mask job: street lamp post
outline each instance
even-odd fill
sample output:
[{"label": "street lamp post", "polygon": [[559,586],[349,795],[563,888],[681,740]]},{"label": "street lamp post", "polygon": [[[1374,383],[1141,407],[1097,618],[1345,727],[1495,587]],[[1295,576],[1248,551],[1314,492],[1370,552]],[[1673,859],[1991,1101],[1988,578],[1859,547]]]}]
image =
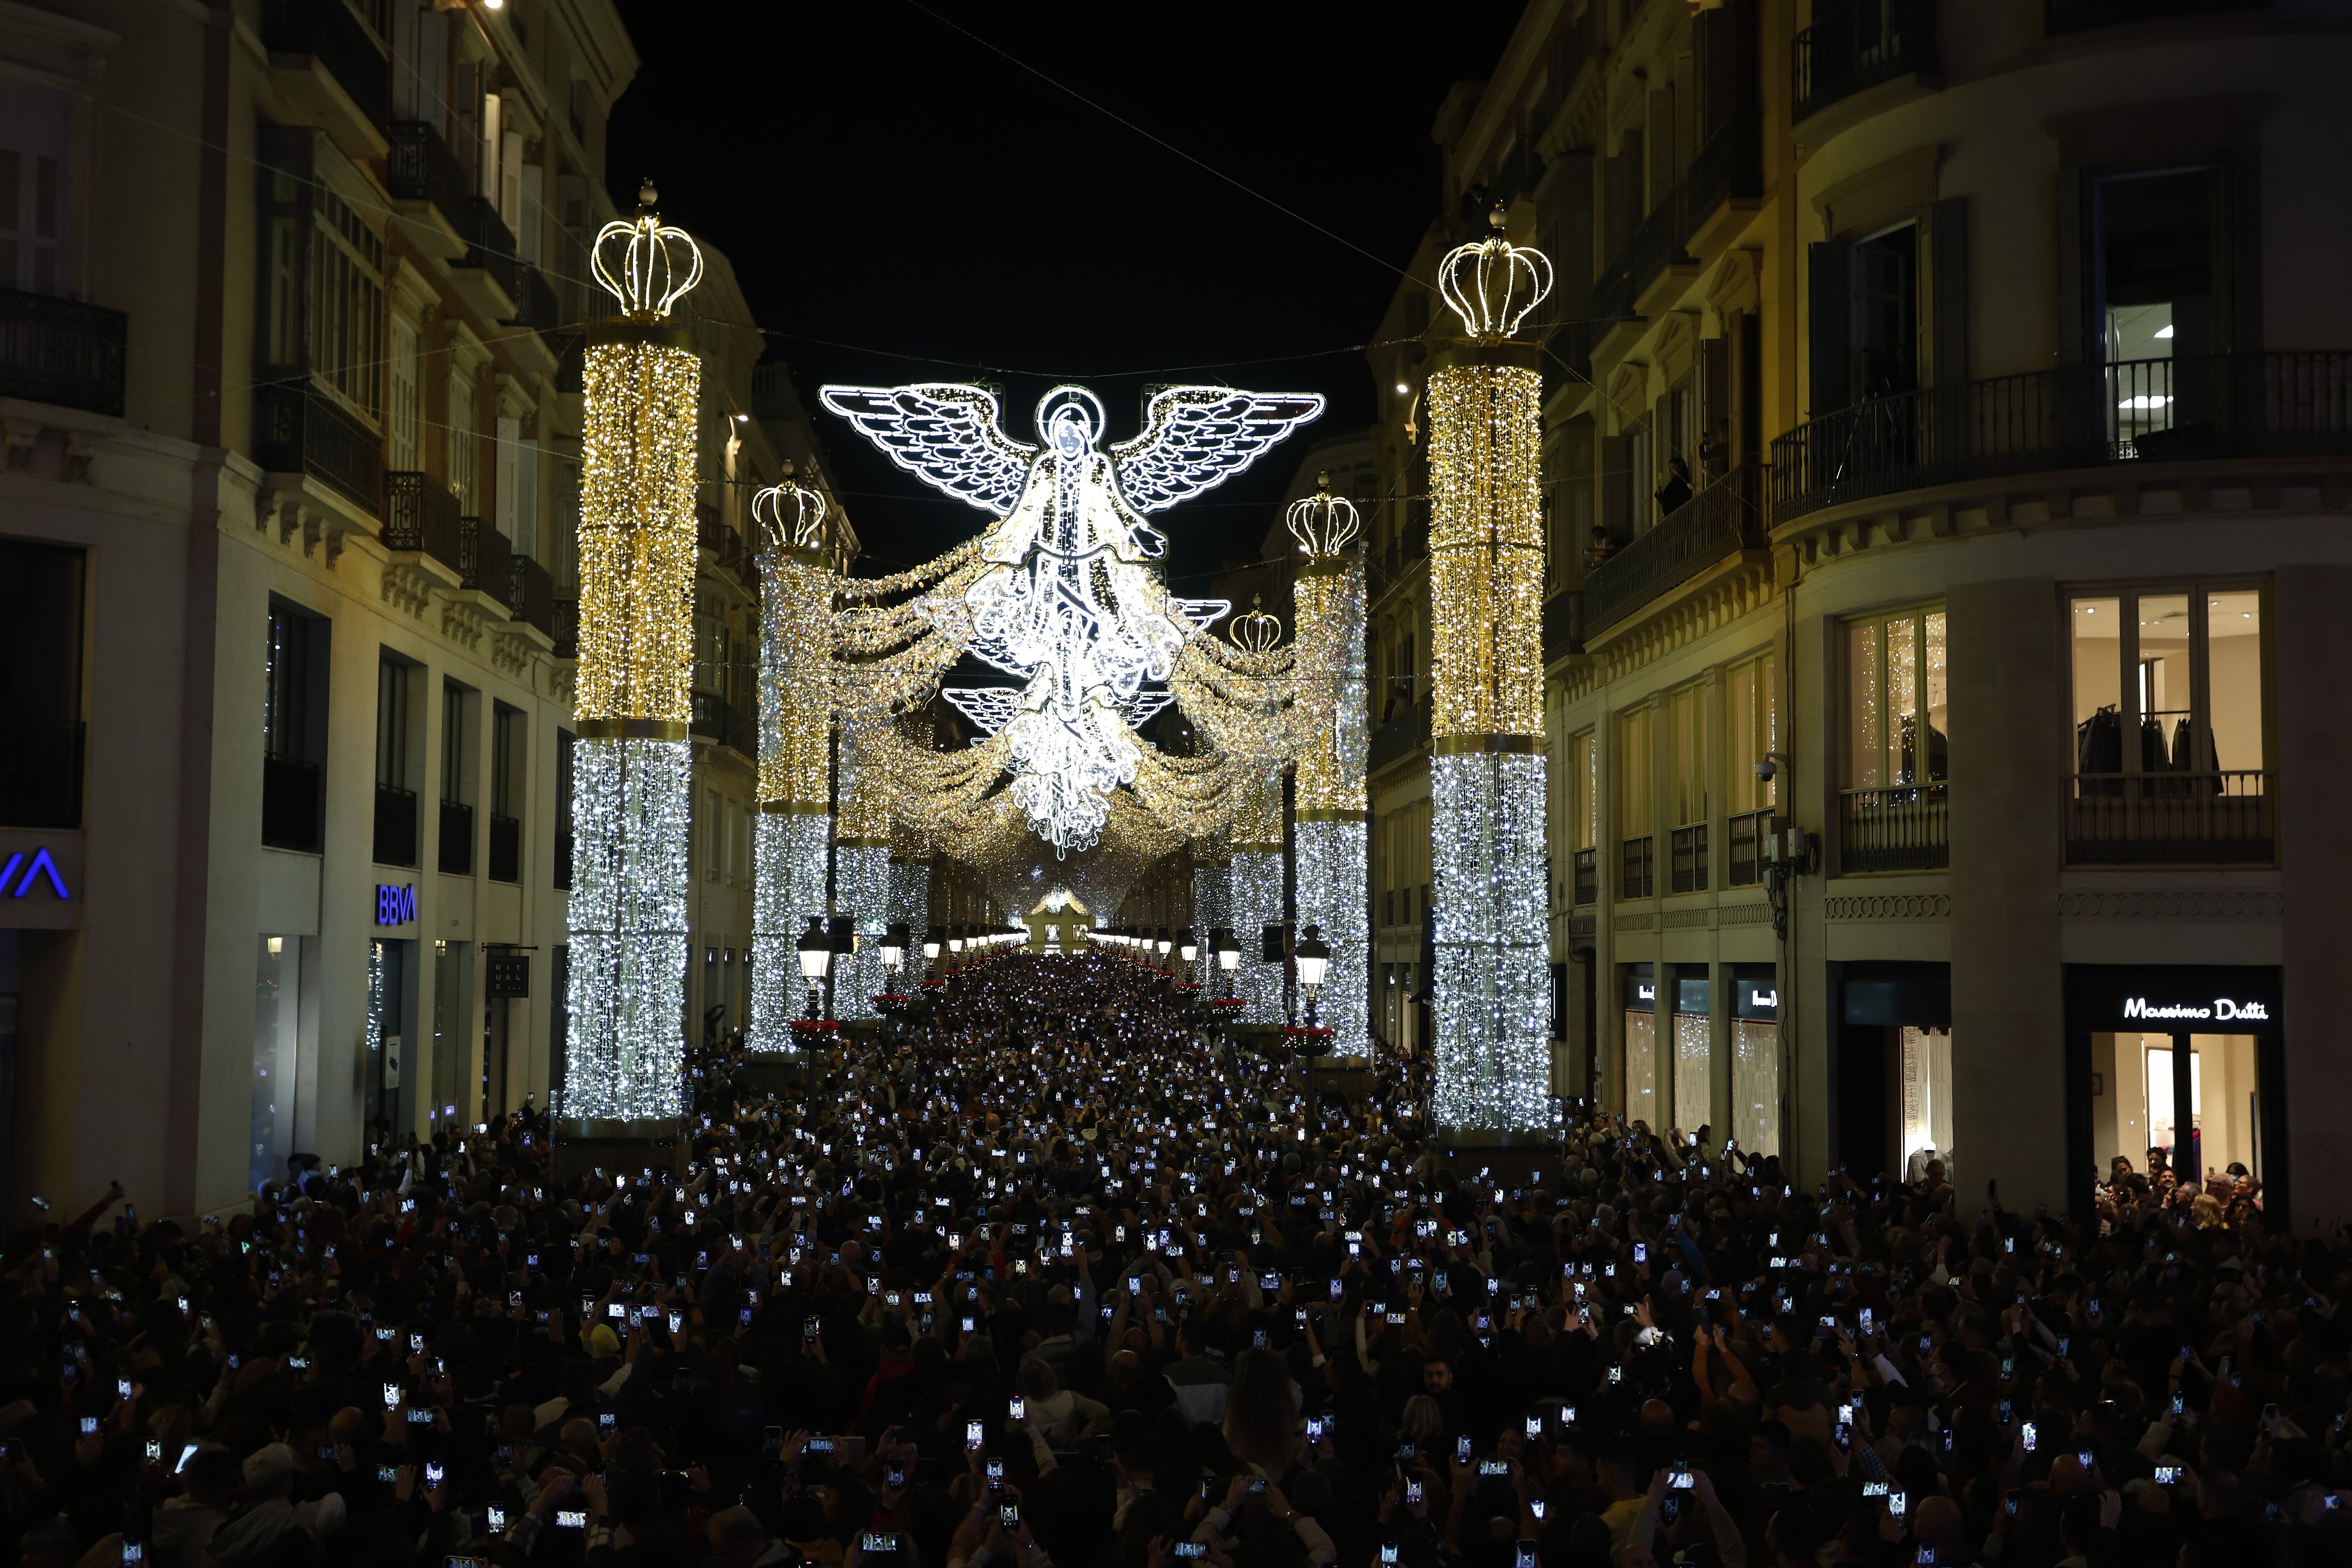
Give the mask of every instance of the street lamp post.
[{"label": "street lamp post", "polygon": [[833,942],[824,917],[812,915],[808,919],[806,931],[795,944],[802,975],[807,985],[807,1017],[813,1024],[818,1021],[821,987],[830,969],[833,952]]}]

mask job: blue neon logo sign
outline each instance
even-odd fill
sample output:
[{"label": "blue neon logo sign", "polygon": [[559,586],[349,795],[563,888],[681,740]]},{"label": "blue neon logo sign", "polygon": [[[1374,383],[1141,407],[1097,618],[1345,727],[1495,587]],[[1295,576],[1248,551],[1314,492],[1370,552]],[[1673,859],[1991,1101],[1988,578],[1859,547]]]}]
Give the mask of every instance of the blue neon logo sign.
[{"label": "blue neon logo sign", "polygon": [[377,896],[375,924],[382,926],[399,925],[412,922],[416,919],[415,888],[411,885],[392,885],[379,884],[376,889]]},{"label": "blue neon logo sign", "polygon": [[[23,899],[29,893],[37,879],[46,875],[56,898],[62,900],[72,898],[47,847],[37,847],[28,866],[22,851],[11,854],[0,870],[0,890],[16,899]],[[16,879],[20,866],[24,868],[21,880]]]}]

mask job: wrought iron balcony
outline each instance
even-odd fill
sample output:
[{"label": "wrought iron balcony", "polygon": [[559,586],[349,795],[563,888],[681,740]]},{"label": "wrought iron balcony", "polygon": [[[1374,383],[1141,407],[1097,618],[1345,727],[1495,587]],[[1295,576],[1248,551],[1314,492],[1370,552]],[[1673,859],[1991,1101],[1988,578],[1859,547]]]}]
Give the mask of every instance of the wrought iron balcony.
[{"label": "wrought iron balcony", "polygon": [[492,813],[488,820],[488,874],[490,880],[509,883],[520,882],[521,823],[519,819]]},{"label": "wrought iron balcony", "polygon": [[1619,883],[1618,895],[1621,900],[1652,897],[1655,889],[1655,859],[1654,837],[1646,835],[1622,840],[1620,846]]},{"label": "wrought iron balcony", "polygon": [[1842,874],[1943,869],[1948,866],[1948,784],[1942,782],[1842,791],[1839,868]]},{"label": "wrought iron balcony", "polygon": [[415,792],[378,782],[376,786],[373,827],[373,860],[387,867],[414,868],[418,864],[419,804]]},{"label": "wrought iron balcony", "polygon": [[1599,882],[1596,848],[1589,847],[1573,851],[1572,890],[1573,903],[1579,907],[1598,902]]},{"label": "wrought iron balcony", "polygon": [[1671,835],[1671,886],[1674,892],[1680,893],[1706,890],[1709,884],[1709,825],[1701,823],[1675,828]]},{"label": "wrought iron balcony", "polygon": [[261,842],[269,847],[314,853],[321,849],[321,770],[317,763],[274,756],[264,756]]},{"label": "wrought iron balcony", "polygon": [[461,517],[458,521],[460,587],[485,593],[512,612],[513,578],[511,547],[506,537],[479,518]]},{"label": "wrought iron balcony", "polygon": [[458,507],[456,498],[429,475],[413,469],[385,473],[383,512],[379,538],[385,550],[426,554],[453,570],[463,571]]},{"label": "wrought iron balcony", "polygon": [[1791,41],[1791,119],[1796,122],[1865,89],[1902,76],[1936,69],[1937,59],[1935,0],[1845,0],[1845,4],[1818,9],[1812,25],[1798,33]]},{"label": "wrought iron balcony", "polygon": [[372,126],[383,127],[390,117],[390,77],[385,53],[345,0],[264,0],[259,16],[263,46],[271,55],[308,56],[323,67]]},{"label": "wrought iron balcony", "polygon": [[553,584],[551,574],[540,563],[517,553],[510,558],[510,584],[506,602],[514,618],[553,637]]},{"label": "wrought iron balcony", "polygon": [[1727,886],[1748,886],[1761,882],[1768,858],[1765,840],[1770,832],[1771,811],[1767,809],[1734,816],[1728,820]]},{"label": "wrought iron balcony", "polygon": [[468,805],[444,799],[439,804],[439,832],[436,862],[439,872],[451,875],[472,875],[474,863],[473,807]]},{"label": "wrought iron balcony", "polygon": [[1426,697],[1417,702],[1400,702],[1392,714],[1371,733],[1368,750],[1367,771],[1377,771],[1428,747],[1433,699]]},{"label": "wrought iron balcony", "polygon": [[[528,327],[547,334],[562,324],[559,300],[539,267],[517,263],[509,294],[515,305],[515,312],[505,324]],[[561,346],[551,338],[550,347],[561,354]]]},{"label": "wrought iron balcony", "polygon": [[2215,13],[2269,9],[2272,0],[2044,0],[2045,36],[2053,37],[2131,22]]},{"label": "wrought iron balcony", "polygon": [[1566,590],[1551,595],[1545,603],[1542,614],[1542,656],[1547,666],[1559,659],[1583,651],[1585,597],[1583,590]]},{"label": "wrought iron balcony", "polygon": [[127,314],[79,301],[14,289],[0,289],[0,395],[120,417],[123,416]]},{"label": "wrought iron balcony", "polygon": [[490,198],[471,195],[464,203],[459,231],[468,248],[457,266],[484,272],[510,302],[520,302],[518,244]]},{"label": "wrought iron balcony", "polygon": [[1654,527],[1640,534],[1591,571],[1586,577],[1584,619],[1587,635],[1608,626],[1718,562],[1763,543],[1764,525],[1756,499],[1760,487],[1754,465],[1742,465],[1704,489]]},{"label": "wrought iron balcony", "polygon": [[2135,462],[2352,454],[2352,352],[2317,351],[2215,355],[2083,365],[1933,388],[1873,400],[1803,424],[1771,442],[1772,521],[1777,525],[1816,510],[1888,493],[2006,475]]},{"label": "wrought iron balcony", "polygon": [[551,601],[549,632],[555,644],[553,653],[557,658],[576,659],[578,653],[579,601],[575,598],[558,598]]},{"label": "wrought iron balcony", "polygon": [[2066,860],[2069,865],[2223,864],[2269,864],[2275,857],[2274,775],[2259,770],[2220,771],[2073,776],[2064,782]]},{"label": "wrought iron balcony", "polygon": [[390,146],[387,171],[387,193],[396,200],[423,201],[436,208],[448,230],[464,237],[468,233],[464,226],[467,203],[473,198],[467,173],[434,125],[425,121],[400,121],[387,126]]},{"label": "wrought iron balcony", "polygon": [[696,690],[691,693],[690,734],[723,742],[727,740],[730,719],[729,706],[723,697],[712,692]]},{"label": "wrought iron balcony", "polygon": [[265,384],[255,389],[254,458],[266,471],[308,474],[364,509],[373,510],[383,490],[382,440],[376,429],[308,383]]}]

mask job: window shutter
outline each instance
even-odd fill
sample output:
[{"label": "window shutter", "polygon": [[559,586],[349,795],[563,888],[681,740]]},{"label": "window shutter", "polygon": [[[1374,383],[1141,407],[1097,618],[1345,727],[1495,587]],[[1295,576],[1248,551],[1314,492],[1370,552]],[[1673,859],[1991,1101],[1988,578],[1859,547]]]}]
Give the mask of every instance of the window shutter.
[{"label": "window shutter", "polygon": [[1936,202],[1928,213],[1929,238],[1930,340],[1928,345],[1929,384],[1939,387],[1961,385],[1969,379],[1969,253],[1968,199],[1963,195]]},{"label": "window shutter", "polygon": [[1851,354],[1854,310],[1853,246],[1841,242],[1822,242],[1809,247],[1809,418],[1818,418],[1848,406],[1853,401]]}]

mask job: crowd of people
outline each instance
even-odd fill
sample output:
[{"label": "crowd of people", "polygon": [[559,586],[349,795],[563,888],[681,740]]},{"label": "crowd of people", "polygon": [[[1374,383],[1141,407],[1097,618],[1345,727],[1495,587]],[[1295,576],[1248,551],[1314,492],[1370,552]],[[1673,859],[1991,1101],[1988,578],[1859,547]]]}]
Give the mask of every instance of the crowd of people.
[{"label": "crowd of people", "polygon": [[603,1169],[560,1180],[548,1122],[530,1113],[417,1141],[382,1134],[355,1165],[303,1167],[233,1215],[140,1224],[114,1192],[78,1220],[15,1237],[0,1290],[0,1554],[42,1568],[715,1564],[724,1568],[1171,1568],[1171,1564],[1634,1568],[1646,1564],[2293,1565],[2349,1562],[2346,1237],[2292,1237],[2162,1201],[2118,1202],[2078,1226],[1924,1177],[1793,1186],[1779,1163],[1601,1118],[1570,1119],[1557,1144],[1495,1164],[1427,1135],[1428,1086],[1409,1065],[1370,1098],[1305,1100],[1297,1068],[1204,1023],[1193,997],[1109,954],[1006,955],[972,967],[868,1037],[819,1040],[798,1082],[720,1048],[690,1059],[691,1142],[678,1170]]}]

